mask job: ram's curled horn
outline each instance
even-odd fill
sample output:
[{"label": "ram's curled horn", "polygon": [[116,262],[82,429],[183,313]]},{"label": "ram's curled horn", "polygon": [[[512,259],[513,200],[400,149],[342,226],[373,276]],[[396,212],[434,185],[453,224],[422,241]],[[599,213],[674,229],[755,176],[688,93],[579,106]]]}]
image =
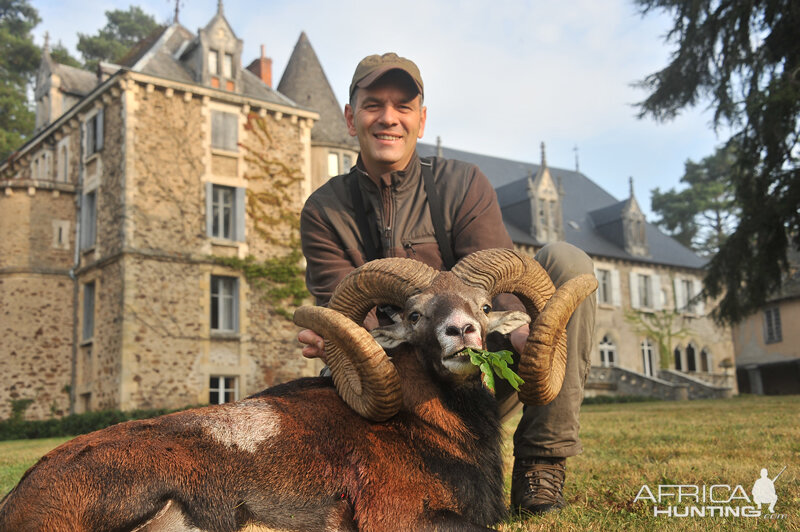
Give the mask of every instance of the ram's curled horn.
[{"label": "ram's curled horn", "polygon": [[422,263],[409,259],[389,258],[370,262],[354,270],[344,278],[333,293],[328,309],[316,307],[302,307],[296,310],[294,320],[297,325],[313,330],[325,338],[326,357],[338,393],[348,405],[365,418],[375,421],[384,421],[396,414],[402,403],[399,378],[393,365],[384,351],[361,325],[371,309],[377,305],[388,304],[402,307],[407,299],[428,286],[436,274],[435,270]]},{"label": "ram's curled horn", "polygon": [[531,258],[515,251],[506,249],[493,249],[473,253],[460,261],[452,270],[466,283],[486,289],[492,297],[501,293],[511,293],[519,297],[531,318],[530,332],[524,351],[520,354],[519,375],[525,382],[520,389],[519,396],[524,403],[538,405],[549,403],[558,395],[564,380],[567,356],[566,343],[566,324],[578,305],[597,288],[597,282],[593,275],[581,275],[565,283],[556,291],[550,277],[540,264]]}]

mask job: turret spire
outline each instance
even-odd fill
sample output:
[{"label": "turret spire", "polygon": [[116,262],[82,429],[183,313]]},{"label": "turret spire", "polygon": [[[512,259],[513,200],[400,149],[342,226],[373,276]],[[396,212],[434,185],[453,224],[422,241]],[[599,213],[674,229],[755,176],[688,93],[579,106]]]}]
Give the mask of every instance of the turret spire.
[{"label": "turret spire", "polygon": [[546,153],[545,144],[542,140],[540,147],[541,145],[541,165],[543,168],[547,166],[546,161]]}]

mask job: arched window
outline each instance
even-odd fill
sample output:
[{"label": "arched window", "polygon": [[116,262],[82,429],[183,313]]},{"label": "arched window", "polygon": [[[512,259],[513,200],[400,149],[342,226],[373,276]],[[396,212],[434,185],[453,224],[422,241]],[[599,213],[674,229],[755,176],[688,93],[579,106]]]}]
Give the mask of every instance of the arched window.
[{"label": "arched window", "polygon": [[600,361],[602,367],[610,367],[615,366],[616,360],[616,347],[611,338],[606,334],[602,339],[599,345]]},{"label": "arched window", "polygon": [[647,338],[641,342],[641,349],[643,364],[643,373],[648,376],[654,376],[655,369],[654,346],[653,342],[648,338]]},{"label": "arched window", "polygon": [[696,353],[695,348],[692,344],[688,344],[686,349],[687,371],[690,372],[696,372],[697,370],[696,357]]},{"label": "arched window", "polygon": [[679,346],[675,348],[674,353],[674,358],[675,370],[678,371],[682,371],[682,351],[680,347]]},{"label": "arched window", "polygon": [[709,373],[713,371],[713,369],[710,351],[705,348],[701,350],[700,359],[701,371],[704,372]]}]

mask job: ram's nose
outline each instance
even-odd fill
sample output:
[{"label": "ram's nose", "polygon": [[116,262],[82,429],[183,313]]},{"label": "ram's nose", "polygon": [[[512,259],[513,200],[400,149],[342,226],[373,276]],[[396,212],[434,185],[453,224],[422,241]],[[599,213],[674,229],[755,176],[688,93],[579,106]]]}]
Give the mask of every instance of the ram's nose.
[{"label": "ram's nose", "polygon": [[471,333],[477,332],[476,328],[473,324],[469,323],[460,327],[456,325],[449,325],[446,327],[445,334],[448,336],[458,336],[462,338]]}]

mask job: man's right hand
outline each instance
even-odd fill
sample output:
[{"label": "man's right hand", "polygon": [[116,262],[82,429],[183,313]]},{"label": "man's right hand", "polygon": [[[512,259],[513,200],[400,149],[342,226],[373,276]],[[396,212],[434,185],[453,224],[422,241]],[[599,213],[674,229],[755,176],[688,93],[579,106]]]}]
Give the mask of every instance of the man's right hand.
[{"label": "man's right hand", "polygon": [[324,339],[313,331],[308,329],[302,329],[298,335],[298,341],[306,345],[302,348],[302,355],[307,358],[318,358],[327,364],[325,351],[324,350]]}]

